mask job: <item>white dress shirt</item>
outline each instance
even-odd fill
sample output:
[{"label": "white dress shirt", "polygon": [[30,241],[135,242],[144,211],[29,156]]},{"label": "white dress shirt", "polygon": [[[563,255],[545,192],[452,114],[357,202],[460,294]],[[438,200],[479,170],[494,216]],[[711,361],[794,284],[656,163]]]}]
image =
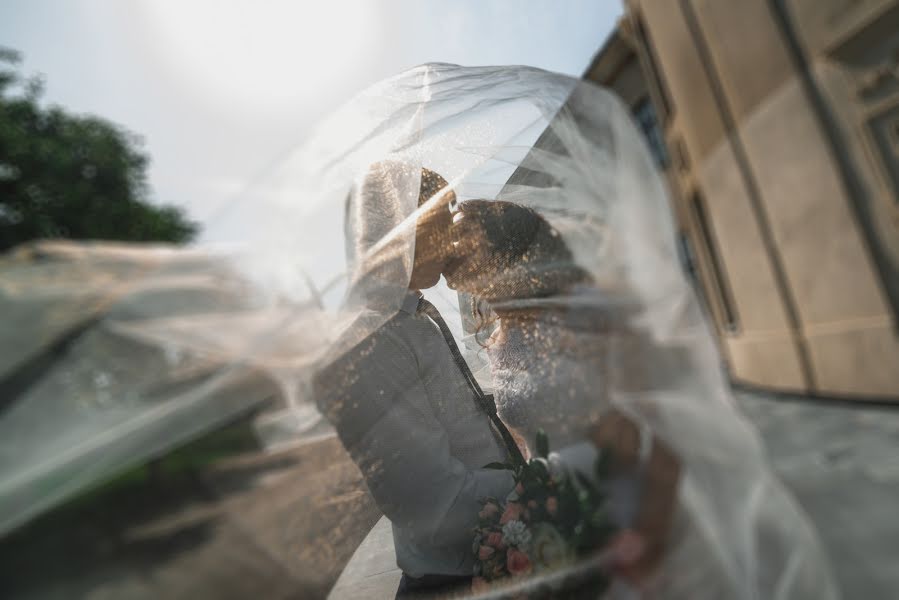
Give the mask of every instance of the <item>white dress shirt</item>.
[{"label": "white dress shirt", "polygon": [[347,450],[361,470],[377,504],[392,522],[398,566],[413,578],[428,574],[471,575],[474,562],[471,548],[481,500],[486,497],[504,499],[515,483],[510,472],[481,468],[489,462],[506,460],[506,451],[481,410],[437,326],[425,316],[415,313],[420,295],[416,292],[408,294],[400,311],[374,333],[336,361],[317,378],[318,400],[323,413],[331,420]]}]

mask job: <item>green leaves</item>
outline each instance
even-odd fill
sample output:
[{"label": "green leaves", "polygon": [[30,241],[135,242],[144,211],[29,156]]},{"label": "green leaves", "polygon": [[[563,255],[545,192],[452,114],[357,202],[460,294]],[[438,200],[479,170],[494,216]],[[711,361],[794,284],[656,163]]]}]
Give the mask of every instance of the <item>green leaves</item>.
[{"label": "green leaves", "polygon": [[614,458],[613,453],[611,448],[605,447],[600,449],[594,465],[594,469],[597,480],[601,481],[607,477],[611,472]]},{"label": "green leaves", "polygon": [[42,80],[23,76],[19,71],[20,56],[15,51],[0,48],[0,252],[29,240],[41,238],[100,239],[112,240],[186,242],[194,236],[197,228],[176,208],[149,202],[146,172],[149,160],[137,136],[102,118],[73,114],[59,107],[42,105]]},{"label": "green leaves", "polygon": [[[488,464],[484,468],[509,470],[513,471],[516,487],[501,503],[491,498],[482,499],[472,550],[475,554],[475,573],[489,581],[509,576],[506,560],[507,554],[502,545],[497,545],[495,550],[482,551],[482,546],[491,537],[507,535],[500,522],[504,514],[512,518],[518,527],[523,524],[536,538],[550,529],[565,547],[564,552],[567,556],[585,557],[605,547],[616,529],[607,511],[607,501],[603,483],[611,463],[611,454],[606,451],[601,452],[594,466],[596,478],[574,470],[569,474],[557,471],[553,477],[548,458],[550,449],[548,435],[541,430],[537,433],[535,443],[536,455],[525,463],[495,462]],[[596,578],[600,593],[608,583],[601,572],[596,572]],[[535,560],[532,549],[528,551],[531,560]],[[538,547],[546,548],[545,540]],[[545,556],[540,549],[538,556]]]},{"label": "green leaves", "polygon": [[544,458],[531,458],[526,468],[530,477],[537,483],[541,485],[546,485],[549,481],[551,477]]},{"label": "green leaves", "polygon": [[538,455],[544,459],[548,457],[549,453],[549,442],[548,437],[546,433],[543,429],[539,429],[536,434],[536,450]]},{"label": "green leaves", "polygon": [[[605,449],[600,452],[594,467],[595,478],[573,470],[567,477],[553,478],[548,467],[549,439],[544,430],[538,430],[535,443],[538,456],[531,459],[516,472],[516,481],[522,484],[524,492],[517,501],[526,505],[535,500],[537,508],[532,509],[532,518],[549,519],[565,537],[569,539],[578,553],[585,554],[602,547],[615,530],[606,511],[606,497],[602,482],[608,478],[612,459],[611,451]],[[549,496],[555,496],[559,507],[552,516],[543,509]]]}]

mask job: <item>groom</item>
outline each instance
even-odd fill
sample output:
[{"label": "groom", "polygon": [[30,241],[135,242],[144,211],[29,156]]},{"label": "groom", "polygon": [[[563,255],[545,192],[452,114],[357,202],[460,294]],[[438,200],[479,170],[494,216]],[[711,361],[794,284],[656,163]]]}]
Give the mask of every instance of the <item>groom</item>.
[{"label": "groom", "polygon": [[[456,261],[450,236],[452,191],[445,191],[440,198],[421,211],[416,222],[414,256],[407,292],[401,306],[384,324],[321,371],[316,382],[317,401],[362,473],[377,504],[392,523],[397,561],[404,574],[396,597],[465,586],[470,582],[473,564],[471,529],[477,524],[481,498],[506,498],[514,483],[509,472],[483,469],[482,465],[507,459],[507,449],[478,404],[438,325],[424,313],[432,309],[418,291],[436,285],[442,273]],[[619,574],[637,584],[647,578],[662,559],[672,515],[680,467],[656,443],[646,465],[647,491],[637,508],[639,535],[620,535],[611,546]],[[636,463],[642,444],[633,423],[619,415],[609,415],[597,428],[593,435],[596,447],[612,447],[620,463]],[[351,202],[363,197],[369,202],[403,187],[399,181],[408,167],[394,163],[379,163],[370,170],[360,194],[351,196]],[[448,185],[437,173],[422,168],[418,202],[419,208]],[[382,240],[406,215],[384,220],[387,209],[373,218],[384,231],[374,233],[371,222],[362,228],[370,240]]]},{"label": "groom", "polygon": [[[438,326],[424,313],[434,309],[424,302],[419,290],[435,286],[452,257],[450,204],[456,199],[450,190],[421,213],[416,222],[412,268],[403,305],[384,324],[329,365],[316,379],[317,401],[360,470],[379,508],[392,522],[397,561],[404,574],[396,597],[468,585],[474,562],[470,545],[483,497],[505,498],[515,484],[509,471],[483,469],[483,465],[508,458],[504,445],[480,406]],[[409,174],[409,166],[386,161],[373,166],[352,201],[378,202],[378,196],[402,187],[401,179]],[[419,190],[419,208],[448,185],[439,174],[422,168]],[[388,218],[381,235],[386,235],[395,224]],[[366,235],[375,240],[370,227],[365,226]]]}]

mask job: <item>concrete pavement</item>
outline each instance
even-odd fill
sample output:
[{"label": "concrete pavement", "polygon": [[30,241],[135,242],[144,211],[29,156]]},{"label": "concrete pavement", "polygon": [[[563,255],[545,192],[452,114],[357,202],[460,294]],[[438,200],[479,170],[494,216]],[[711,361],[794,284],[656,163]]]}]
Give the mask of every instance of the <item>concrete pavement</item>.
[{"label": "concrete pavement", "polygon": [[[137,486],[101,502],[79,504],[51,513],[0,541],[0,597],[32,599],[255,598],[324,598],[351,555],[380,516],[364,486],[359,473],[333,436],[292,450],[274,453],[246,453],[157,486]],[[899,587],[899,519],[895,518],[899,488],[899,409],[818,404],[744,391],[735,393],[738,405],[759,430],[776,471],[816,524],[846,599],[894,598]]]}]

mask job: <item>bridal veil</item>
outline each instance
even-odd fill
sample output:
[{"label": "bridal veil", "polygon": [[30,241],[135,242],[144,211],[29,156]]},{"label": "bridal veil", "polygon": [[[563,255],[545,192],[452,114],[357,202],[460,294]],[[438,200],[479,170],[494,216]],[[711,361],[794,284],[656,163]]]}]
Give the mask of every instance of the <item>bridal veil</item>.
[{"label": "bridal veil", "polygon": [[[0,533],[9,530],[92,484],[177,446],[239,414],[256,411],[259,435],[272,445],[298,440],[319,421],[310,382],[322,366],[378,329],[401,307],[409,286],[417,216],[440,201],[440,193],[418,206],[422,167],[445,177],[458,203],[473,199],[502,200],[531,208],[545,219],[570,250],[574,266],[588,274],[594,293],[516,299],[524,305],[565,307],[583,303],[639,334],[642,343],[607,346],[604,398],[666,442],[684,463],[679,502],[689,521],[695,555],[675,535],[664,575],[680,597],[704,598],[703,570],[690,562],[714,561],[716,577],[742,598],[835,598],[829,571],[807,519],[771,473],[759,437],[735,407],[701,303],[679,263],[674,227],[662,180],[625,108],[612,94],[589,83],[527,67],[474,67],[429,63],[369,87],[316,127],[305,143],[218,211],[202,244],[186,249],[99,244],[36,243],[0,257],[0,386]],[[441,308],[473,367],[484,362],[471,302],[441,285],[424,293]],[[528,271],[539,279],[541,264]]]}]

